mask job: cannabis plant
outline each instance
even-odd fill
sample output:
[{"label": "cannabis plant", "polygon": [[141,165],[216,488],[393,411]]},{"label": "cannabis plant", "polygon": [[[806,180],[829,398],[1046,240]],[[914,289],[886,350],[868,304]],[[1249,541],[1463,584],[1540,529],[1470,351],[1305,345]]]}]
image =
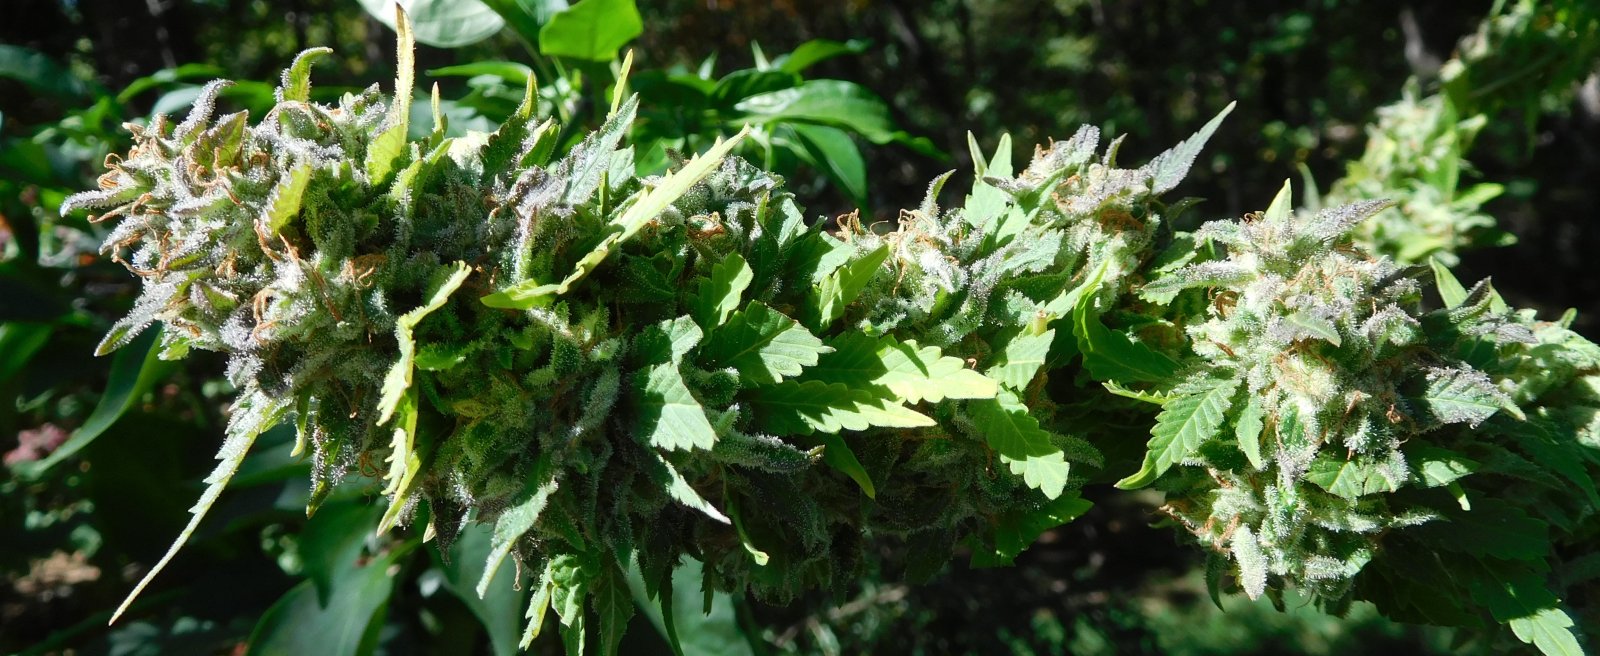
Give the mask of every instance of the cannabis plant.
[{"label": "cannabis plant", "polygon": [[[1386,203],[1368,202],[1296,217],[1284,193],[1265,214],[1179,233],[1174,225],[1189,203],[1163,203],[1222,119],[1138,169],[1117,166],[1118,140],[1103,149],[1093,127],[1038,151],[1028,169],[1013,173],[1009,138],[988,158],[973,147],[978,179],[959,208],[940,208],[945,175],[893,226],[807,220],[779,178],[730,155],[742,133],[656,177],[640,177],[625,138],[637,104],[618,87],[605,124],[564,153],[531,95],[496,132],[450,137],[441,118],[424,139],[407,139],[412,81],[410,34],[401,15],[400,74],[393,97],[373,88],[327,105],[309,100],[309,68],[325,50],[304,52],[284,74],[277,105],[255,124],[244,113],[214,116],[215,82],[181,124],[161,119],[134,129],[137,144],[90,190],[65,203],[118,221],[103,249],[143,279],[143,296],[100,346],[112,351],[159,321],[161,357],[220,350],[238,394],[217,468],[189,526],[134,593],[172,559],[265,428],[291,422],[312,468],[310,513],[337,487],[380,479],[387,506],[376,530],[415,529],[446,548],[470,521],[494,526],[481,594],[506,559],[535,579],[524,644],[539,634],[553,606],[568,650],[581,654],[591,633],[612,653],[635,606],[627,579],[636,571],[647,596],[670,605],[672,571],[689,558],[702,563],[707,587],[781,601],[852,580],[885,536],[910,545],[913,578],[934,574],[962,544],[978,565],[1007,564],[1042,533],[1087,511],[1080,486],[1131,464],[1118,457],[1151,434],[1143,467],[1120,483],[1165,490],[1168,516],[1199,539],[1252,597],[1301,586],[1335,612],[1354,598],[1372,599],[1397,616],[1466,626],[1498,621],[1550,652],[1576,646],[1568,618],[1541,577],[1563,548],[1582,549],[1591,507],[1565,483],[1587,484],[1594,440],[1595,347],[1571,333],[1501,307],[1487,288],[1446,287],[1447,309],[1422,312],[1420,274],[1350,248],[1345,234]],[[1415,578],[1431,562],[1454,578],[1430,584]],[[1451,586],[1454,613],[1434,613],[1436,593]],[[1493,539],[1460,539],[1483,525],[1497,527]]]},{"label": "cannabis plant", "polygon": [[1461,40],[1454,56],[1439,70],[1438,92],[1423,96],[1419,79],[1408,80],[1400,100],[1378,109],[1376,121],[1367,128],[1368,140],[1361,159],[1348,165],[1345,176],[1334,183],[1323,201],[1333,205],[1393,197],[1395,205],[1357,227],[1353,237],[1363,248],[1405,264],[1424,263],[1434,257],[1453,267],[1462,251],[1516,243],[1513,235],[1497,228],[1495,219],[1483,211],[1483,205],[1503,194],[1503,185],[1488,182],[1466,185],[1463,178],[1476,172],[1466,158],[1478,134],[1492,121],[1503,121],[1511,110],[1520,110],[1530,133],[1541,115],[1569,103],[1577,84],[1600,64],[1600,9],[1583,0],[1531,1],[1499,4],[1477,31]]},{"label": "cannabis plant", "polygon": [[[1211,302],[1184,322],[1191,350],[1178,381],[1157,400],[1162,406],[1142,470],[1118,484],[1132,488],[1154,483],[1168,495],[1163,511],[1214,553],[1213,574],[1231,568],[1240,587],[1252,598],[1295,585],[1332,612],[1342,613],[1353,599],[1370,599],[1394,619],[1461,626],[1483,626],[1489,616],[1548,653],[1577,653],[1571,622],[1546,578],[1560,559],[1556,546],[1592,533],[1596,434],[1591,396],[1600,349],[1560,325],[1534,322],[1531,312],[1512,313],[1486,283],[1464,291],[1442,266],[1405,269],[1341,245],[1352,228],[1384,207],[1377,201],[1296,216],[1286,187],[1265,213],[1234,222],[1208,222],[1194,237],[1219,247],[1226,255],[1167,272],[1143,287],[1140,295],[1160,303],[1203,287]],[[1445,308],[1424,312],[1420,304],[1421,278],[1437,273]]]}]

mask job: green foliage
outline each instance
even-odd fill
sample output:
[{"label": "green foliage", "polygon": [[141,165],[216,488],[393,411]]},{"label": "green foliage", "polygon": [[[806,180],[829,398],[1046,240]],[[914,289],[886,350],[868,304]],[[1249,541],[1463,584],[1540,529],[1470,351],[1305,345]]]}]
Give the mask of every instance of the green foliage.
[{"label": "green foliage", "polygon": [[1497,228],[1495,219],[1483,211],[1483,206],[1503,194],[1503,185],[1489,182],[1466,185],[1463,176],[1474,171],[1465,158],[1484,125],[1512,109],[1521,109],[1526,120],[1535,120],[1547,98],[1563,97],[1600,62],[1600,13],[1591,3],[1569,0],[1538,2],[1523,0],[1505,3],[1458,45],[1456,54],[1441,69],[1442,89],[1424,98],[1417,79],[1409,81],[1399,101],[1378,109],[1376,122],[1368,127],[1368,141],[1360,161],[1350,163],[1344,177],[1335,182],[1324,202],[1340,204],[1366,199],[1394,198],[1398,203],[1358,228],[1353,238],[1370,252],[1390,256],[1402,264],[1421,263],[1435,256],[1451,266],[1457,263],[1457,251],[1515,243],[1515,236]]},{"label": "green foliage", "polygon": [[[709,85],[709,74],[671,80],[738,114],[705,134],[747,126],[687,161],[665,151],[697,142],[635,127],[640,105],[620,78],[604,123],[592,131],[542,100],[528,70],[500,65],[478,70],[526,84],[526,94],[494,132],[452,129],[436,95],[433,128],[411,121],[411,32],[402,13],[397,97],[372,89],[314,102],[308,51],[285,72],[276,105],[252,126],[247,113],[212,116],[223,82],[207,86],[187,120],[134,126],[136,145],[91,190],[64,200],[63,211],[104,210],[94,221],[115,219],[103,251],[142,279],[143,295],[101,344],[140,364],[202,350],[224,352],[237,397],[218,466],[178,541],[134,589],[135,595],[174,557],[268,428],[292,420],[313,481],[306,512],[347,518],[363,532],[404,526],[472,565],[442,564],[440,576],[507,653],[521,573],[533,575],[522,646],[538,636],[554,607],[568,652],[618,652],[637,597],[660,603],[659,622],[677,647],[674,580],[696,567],[710,607],[718,590],[780,602],[855,579],[869,567],[880,539],[922,544],[920,571],[936,571],[962,543],[976,566],[1009,565],[1041,535],[1090,511],[1080,488],[1142,466],[1118,485],[1162,490],[1162,511],[1213,555],[1215,592],[1229,573],[1248,597],[1278,600],[1291,588],[1335,614],[1363,599],[1395,619],[1480,629],[1497,625],[1547,653],[1577,653],[1580,633],[1568,590],[1593,552],[1600,349],[1559,324],[1510,309],[1485,283],[1468,290],[1435,265],[1445,309],[1424,310],[1424,271],[1369,257],[1347,240],[1387,204],[1378,200],[1296,215],[1286,187],[1265,213],[1177,233],[1182,204],[1164,204],[1223,117],[1140,169],[1123,169],[1092,127],[1037,151],[1027,169],[1013,170],[1009,137],[989,157],[973,146],[977,177],[963,207],[940,208],[941,177],[892,230],[844,217],[832,231],[808,223],[781,179],[733,155],[751,143],[769,153],[787,128],[812,164],[828,159],[839,180],[857,181],[847,129],[876,142],[901,141],[876,97],[845,82],[799,80],[800,69],[853,47],[818,42]],[[419,541],[395,536],[370,561],[349,537],[317,543],[310,576],[263,616],[253,650],[302,650],[284,639],[372,650],[393,582],[386,575]],[[571,59],[608,60],[632,35],[590,39],[557,53],[543,36],[592,19],[601,0],[586,0],[543,23],[540,46]],[[382,516],[344,515],[338,494],[382,475]],[[0,337],[23,363],[0,362],[0,375],[21,369],[39,339],[25,324],[5,323]],[[296,636],[287,629],[320,607],[338,613],[343,634]],[[137,391],[147,367],[107,399],[114,419]],[[1129,427],[1150,428],[1147,449],[1128,459]]]},{"label": "green foliage", "polygon": [[[1595,506],[1582,494],[1554,502],[1557,469],[1573,480],[1592,481],[1594,426],[1555,418],[1589,406],[1544,395],[1573,384],[1587,389],[1597,347],[1556,325],[1535,322],[1531,312],[1511,312],[1483,283],[1465,294],[1444,267],[1435,268],[1449,306],[1426,313],[1420,306],[1420,268],[1403,269],[1340,247],[1342,236],[1384,206],[1371,202],[1298,215],[1289,211],[1288,187],[1267,212],[1238,222],[1205,224],[1195,235],[1222,247],[1226,255],[1167,272],[1151,284],[1206,291],[1214,300],[1197,316],[1167,315],[1187,328],[1193,353],[1157,423],[1144,470],[1122,484],[1156,484],[1168,492],[1166,511],[1203,544],[1233,557],[1237,582],[1252,598],[1293,585],[1335,612],[1356,599],[1369,600],[1395,619],[1478,627],[1488,616],[1547,653],[1577,653],[1573,622],[1542,574],[1559,562],[1562,544],[1586,539]],[[1552,366],[1543,372],[1517,366],[1535,351]],[[1230,399],[1243,383],[1242,409],[1230,412]]]}]

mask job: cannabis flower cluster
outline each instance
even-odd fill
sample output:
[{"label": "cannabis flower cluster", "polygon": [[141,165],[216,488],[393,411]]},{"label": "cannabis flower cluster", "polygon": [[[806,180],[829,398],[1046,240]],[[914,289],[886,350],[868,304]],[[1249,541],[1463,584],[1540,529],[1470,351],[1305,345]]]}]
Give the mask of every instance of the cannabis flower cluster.
[{"label": "cannabis flower cluster", "polygon": [[[1361,597],[1399,616],[1468,624],[1484,611],[1543,648],[1571,643],[1570,620],[1539,576],[1553,550],[1593,535],[1598,349],[1562,327],[1506,310],[1488,289],[1445,285],[1447,309],[1422,313],[1419,273],[1359,253],[1343,240],[1381,201],[1296,217],[1285,192],[1264,215],[1179,232],[1175,223],[1189,203],[1164,204],[1222,118],[1139,169],[1117,168],[1118,139],[1102,150],[1094,128],[1038,151],[1028,169],[1013,174],[1009,138],[988,158],[973,145],[978,178],[960,208],[938,206],[947,174],[893,227],[807,221],[780,179],[728,154],[743,133],[657,177],[639,177],[626,136],[638,107],[619,91],[603,126],[569,147],[528,98],[496,132],[453,135],[439,118],[424,138],[410,139],[411,39],[402,14],[396,95],[371,88],[327,105],[310,100],[309,69],[323,49],[304,52],[284,75],[277,106],[253,126],[244,113],[214,117],[215,82],[183,123],[133,126],[136,146],[63,210],[104,209],[97,219],[118,221],[104,249],[143,279],[143,296],[100,347],[109,352],[160,321],[160,356],[179,359],[193,349],[225,352],[238,394],[218,466],[188,528],[135,594],[183,544],[264,429],[292,421],[313,473],[309,513],[337,486],[380,483],[388,504],[377,530],[415,524],[446,548],[469,521],[494,526],[481,594],[508,558],[535,579],[525,645],[553,606],[569,648],[581,652],[595,620],[604,651],[614,651],[633,608],[628,572],[666,604],[673,570],[688,557],[703,562],[708,585],[779,601],[850,580],[865,564],[872,538],[903,538],[915,576],[932,576],[962,545],[978,565],[1007,564],[1042,533],[1087,511],[1081,485],[1144,461],[1123,487],[1154,484],[1167,493],[1166,513],[1216,553],[1251,597],[1301,585],[1335,608]],[[1427,549],[1462,549],[1452,533],[1499,521],[1533,523],[1538,543],[1508,539],[1465,557],[1453,613],[1423,609],[1415,563]],[[1122,458],[1152,423],[1149,403],[1161,405],[1147,453]]]}]

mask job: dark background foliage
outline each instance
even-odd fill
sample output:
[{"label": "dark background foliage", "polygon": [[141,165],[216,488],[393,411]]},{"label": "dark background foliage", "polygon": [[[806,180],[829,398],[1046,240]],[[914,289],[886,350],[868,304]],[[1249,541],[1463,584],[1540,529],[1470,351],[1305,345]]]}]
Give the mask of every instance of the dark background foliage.
[{"label": "dark background foliage", "polygon": [[[969,171],[968,131],[987,152],[1008,131],[1023,151],[1088,123],[1128,137],[1123,159],[1139,162],[1182,139],[1231,100],[1239,105],[1179,193],[1208,199],[1194,215],[1221,219],[1261,208],[1302,163],[1325,189],[1361,151],[1375,109],[1397,99],[1408,77],[1427,81],[1492,8],[1489,1],[1272,0],[1267,2],[1046,0],[665,0],[643,3],[644,33],[634,44],[639,70],[692,69],[712,55],[720,72],[753,65],[756,53],[786,53],[810,39],[862,40],[865,53],[822,62],[806,76],[855,81],[885,98],[899,127],[937,148],[863,144],[871,209],[916,206],[929,179],[947,170]],[[138,392],[112,433],[41,477],[6,475],[0,487],[0,649],[132,654],[240,652],[265,611],[319,566],[309,554],[326,527],[303,517],[304,467],[288,459],[284,442],[253,461],[191,547],[143,602],[146,612],[106,630],[108,612],[181,527],[198,485],[210,463],[229,389],[219,383],[221,359],[194,358],[142,383],[89,356],[107,321],[125,309],[136,283],[86,244],[74,249],[77,260],[44,266],[0,261],[0,318],[47,324],[52,336],[21,376],[5,366],[22,348],[0,339],[0,445],[10,465],[45,457],[119,388]],[[765,651],[972,653],[1323,653],[1451,648],[1447,633],[1392,625],[1360,606],[1346,621],[1227,599],[1227,617],[1210,609],[1196,556],[1158,526],[1149,498],[1103,497],[1091,515],[1049,534],[1009,570],[950,568],[924,585],[908,584],[898,545],[884,544],[879,575],[784,608],[738,605],[751,644]],[[337,64],[318,67],[319,85],[361,87],[393,75],[392,33],[351,0],[167,0],[6,0],[0,42],[38,53],[0,63],[0,260],[11,240],[31,253],[41,238],[71,240],[71,226],[48,227],[61,195],[91,185],[102,156],[126,143],[120,122],[185,107],[184,84],[217,77],[257,81],[230,89],[224,102],[258,111],[269,104],[279,70],[303,47],[332,45]],[[1509,191],[1486,208],[1521,244],[1465,254],[1459,274],[1467,281],[1491,275],[1510,300],[1550,316],[1576,306],[1581,333],[1600,337],[1600,273],[1589,255],[1600,250],[1600,89],[1586,89],[1571,103],[1497,111],[1470,153],[1474,179],[1501,182]],[[386,620],[368,642],[388,653],[459,653],[488,650],[490,641],[469,602],[431,592],[451,570],[433,553],[394,566]],[[509,29],[469,47],[419,49],[419,70],[489,59],[528,60],[525,46]],[[812,216],[834,216],[856,206],[836,185],[811,184],[802,199]],[[628,638],[640,649],[661,648],[643,622]],[[467,92],[461,78],[438,78],[448,99]],[[346,504],[352,514],[365,507],[359,494]]]}]

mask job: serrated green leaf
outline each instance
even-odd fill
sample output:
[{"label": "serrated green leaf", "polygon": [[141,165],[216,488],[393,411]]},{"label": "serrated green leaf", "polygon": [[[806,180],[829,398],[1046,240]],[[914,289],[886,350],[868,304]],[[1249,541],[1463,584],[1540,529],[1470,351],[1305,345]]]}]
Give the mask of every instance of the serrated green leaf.
[{"label": "serrated green leaf", "polygon": [[387,424],[407,390],[411,387],[416,346],[414,341],[413,330],[427,316],[442,307],[467,278],[471,270],[465,262],[457,262],[454,266],[440,271],[450,275],[433,281],[427,294],[428,301],[422,306],[409,311],[397,319],[395,333],[398,345],[399,357],[385,377],[378,406],[379,414],[377,425]]},{"label": "serrated green leaf", "polygon": [[1326,341],[1336,347],[1342,346],[1342,340],[1333,322],[1323,318],[1313,316],[1304,312],[1295,312],[1283,318],[1286,322],[1300,329],[1302,333],[1307,334]]},{"label": "serrated green leaf", "polygon": [[709,368],[733,367],[745,378],[757,384],[772,384],[801,374],[804,369],[817,364],[819,356],[833,350],[794,320],[760,302],[751,302],[746,308],[731,315],[726,323],[715,330],[700,351],[700,360]]},{"label": "serrated green leaf", "polygon": [[299,214],[304,193],[308,186],[313,170],[311,164],[303,161],[289,169],[288,173],[281,177],[271,192],[262,218],[268,234],[276,235]]},{"label": "serrated green leaf", "polygon": [[1487,607],[1494,619],[1510,627],[1519,640],[1535,646],[1546,656],[1576,656],[1584,654],[1574,635],[1574,622],[1560,607],[1560,600],[1545,586],[1544,563],[1527,564],[1488,560],[1480,560],[1470,565],[1453,570],[1452,575],[1466,580],[1473,599]]},{"label": "serrated green leaf", "polygon": [[1404,481],[1393,477],[1383,465],[1364,456],[1357,456],[1347,459],[1335,456],[1319,458],[1313,462],[1304,478],[1329,492],[1349,500],[1356,500],[1363,496],[1397,491]]},{"label": "serrated green leaf", "polygon": [[390,454],[387,459],[390,466],[384,477],[388,484],[381,493],[390,496],[390,504],[378,524],[377,532],[380,536],[394,526],[405,506],[408,499],[415,491],[417,483],[417,475],[423,467],[423,456],[420,452],[417,431],[418,408],[416,388],[409,388],[404,394],[395,412],[400,418],[393,434]]},{"label": "serrated green leaf", "polygon": [[667,450],[710,449],[715,443],[717,434],[707,418],[704,408],[694,396],[681,375],[680,367],[683,357],[701,340],[701,331],[688,316],[648,327],[641,335],[638,346],[644,367],[635,377],[635,385],[639,392],[639,433],[653,446]]},{"label": "serrated green leaf", "polygon": [[877,338],[861,333],[848,333],[829,340],[828,345],[834,352],[821,355],[816,365],[805,369],[804,379],[843,384],[852,388],[862,388],[876,385],[886,387],[900,399],[910,403],[939,402],[947,398],[962,399],[993,398],[998,388],[995,381],[966,367],[961,359],[943,356],[938,347],[918,345],[914,340],[901,342],[888,335]]},{"label": "serrated green leaf", "polygon": [[1186,175],[1206,143],[1229,113],[1234,109],[1236,103],[1231,103],[1192,136],[1171,149],[1154,158],[1139,170],[1150,176],[1152,194],[1161,194],[1174,188]]},{"label": "serrated green leaf", "polygon": [[657,455],[656,458],[668,475],[667,493],[674,499],[688,507],[699,511],[714,520],[724,524],[729,524],[729,518],[716,508],[693,488],[671,463]]},{"label": "serrated green leaf", "polygon": [[1011,389],[1023,390],[1032,382],[1045,362],[1055,335],[1055,329],[1049,329],[1040,334],[1034,334],[1024,331],[1013,334],[996,352],[992,364],[984,371],[984,375]]},{"label": "serrated green leaf", "polygon": [[616,566],[608,563],[602,566],[602,574],[591,585],[591,599],[600,621],[600,654],[611,655],[617,654],[628,623],[635,611],[633,600],[624,575]]},{"label": "serrated green leaf", "polygon": [[1485,373],[1463,366],[1455,368],[1430,368],[1426,373],[1425,388],[1418,402],[1430,418],[1444,424],[1465,423],[1474,428],[1500,410],[1507,409],[1514,416],[1522,414]]},{"label": "serrated green leaf", "polygon": [[1107,391],[1114,395],[1160,406],[1164,405],[1174,397],[1170,392],[1159,392],[1127,389],[1114,381],[1106,381],[1101,384]]},{"label": "serrated green leaf", "polygon": [[1542,608],[1531,616],[1513,619],[1508,623],[1514,634],[1525,643],[1534,645],[1545,656],[1580,656],[1584,654],[1574,632],[1575,625],[1571,617],[1558,608]]},{"label": "serrated green leaf", "polygon": [[539,576],[539,580],[530,599],[528,609],[524,617],[528,620],[519,644],[519,648],[525,650],[529,648],[534,640],[541,634],[545,618],[553,600],[554,586],[551,570],[551,566],[548,562]]},{"label": "serrated green leaf", "polygon": [[808,327],[820,330],[842,316],[846,308],[860,293],[865,286],[876,273],[889,254],[888,247],[886,243],[863,256],[849,262],[824,278],[821,283],[811,289],[806,303],[805,322]]},{"label": "serrated green leaf", "polygon": [[241,397],[235,404],[234,414],[229,423],[228,435],[217,455],[218,466],[205,478],[206,488],[190,511],[192,516],[168,550],[142,578],[110,617],[112,624],[125,612],[137,597],[177,554],[193,534],[239,468],[257,437],[277,422],[287,407],[287,403],[270,401],[258,392]]},{"label": "serrated green leaf", "polygon": [[1212,386],[1169,401],[1158,416],[1143,464],[1139,471],[1117,483],[1117,488],[1134,489],[1149,485],[1172,466],[1193,453],[1203,443],[1216,435],[1231,404],[1233,395],[1240,382],[1236,379],[1217,380]]},{"label": "serrated green leaf", "polygon": [[1106,328],[1093,313],[1092,306],[1095,296],[1091,294],[1084,294],[1074,311],[1075,330],[1084,365],[1096,380],[1114,380],[1120,382],[1168,382],[1177,374],[1178,363],[1170,357],[1141,343],[1133,342],[1126,334]]},{"label": "serrated green leaf", "polygon": [[1024,481],[1032,488],[1038,489],[1051,499],[1060,497],[1071,469],[1062,452],[1053,442],[1051,433],[1044,429],[1015,394],[1008,390],[1001,392],[995,399],[974,401],[968,404],[968,414],[991,448],[1006,462],[1013,473],[1024,477]]},{"label": "serrated green leaf", "polygon": [[556,468],[550,465],[549,456],[541,456],[526,479],[526,484],[514,505],[502,512],[496,520],[490,548],[483,574],[476,587],[479,597],[485,595],[489,586],[504,560],[521,537],[532,529],[559,486],[556,476]]},{"label": "serrated green leaf", "polygon": [[903,428],[933,426],[933,420],[890,399],[875,395],[872,391],[816,381],[786,381],[777,385],[755,389],[749,398],[758,423],[763,429],[778,435],[808,435],[814,432],[837,433],[843,430],[864,430],[871,426]]},{"label": "serrated green leaf", "polygon": [[723,324],[739,305],[743,293],[753,280],[753,272],[742,256],[736,253],[731,253],[713,266],[710,277],[701,279],[697,292],[691,300],[692,315],[702,329],[711,330]]}]

